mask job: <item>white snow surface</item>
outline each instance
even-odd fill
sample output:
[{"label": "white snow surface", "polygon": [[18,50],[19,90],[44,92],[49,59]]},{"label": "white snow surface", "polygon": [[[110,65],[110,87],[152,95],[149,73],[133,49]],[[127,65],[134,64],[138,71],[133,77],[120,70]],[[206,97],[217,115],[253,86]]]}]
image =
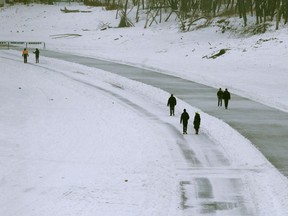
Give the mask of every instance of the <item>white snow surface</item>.
[{"label": "white snow surface", "polygon": [[[40,64],[35,64],[33,55],[30,50],[29,64],[23,64],[20,51],[0,49],[0,99],[0,216],[92,215],[107,216],[113,215],[166,216],[186,215],[186,211],[181,205],[180,168],[192,168],[182,163],[183,158],[176,148],[180,138],[170,127],[174,127],[181,134],[182,127],[179,123],[179,116],[184,107],[192,114],[199,109],[179,100],[175,117],[168,116],[167,100],[170,94],[159,89],[115,75],[105,71],[55,59],[40,56]],[[267,105],[288,112],[287,27],[255,36],[241,35],[229,32],[222,34],[217,26],[206,28],[184,33],[179,31],[178,24],[171,18],[170,22],[154,24],[144,30],[145,14],[141,15],[142,19],[131,28],[111,28],[100,30],[104,23],[112,27],[117,27],[119,20],[115,18],[117,12],[74,4],[65,6],[69,9],[88,10],[92,13],[62,13],[60,9],[66,5],[59,4],[52,6],[33,4],[27,6],[21,5],[7,6],[0,9],[0,20],[1,26],[0,41],[44,41],[47,49],[69,52],[84,56],[101,58],[152,69],[216,87],[228,88],[233,93],[242,95]],[[193,167],[189,175],[205,177],[214,179],[229,178],[239,178],[244,184],[244,196],[251,205],[250,215],[273,216],[288,215],[288,179],[277,171],[255,147],[252,143],[222,121],[200,111],[202,120],[200,137],[189,135],[184,138],[185,142],[192,145],[185,146],[197,153],[203,165],[199,167]],[[229,160],[228,165],[222,167],[206,163],[207,151],[204,145],[210,141],[212,147],[221,151]],[[217,52],[221,49],[229,49],[226,54],[216,59],[202,58]],[[223,182],[214,191],[225,191],[226,186]],[[201,215],[206,213],[195,210],[194,215]],[[215,215],[239,215],[222,213],[218,211]],[[232,23],[239,23],[238,19],[231,19]],[[216,173],[212,178],[209,172]]]}]

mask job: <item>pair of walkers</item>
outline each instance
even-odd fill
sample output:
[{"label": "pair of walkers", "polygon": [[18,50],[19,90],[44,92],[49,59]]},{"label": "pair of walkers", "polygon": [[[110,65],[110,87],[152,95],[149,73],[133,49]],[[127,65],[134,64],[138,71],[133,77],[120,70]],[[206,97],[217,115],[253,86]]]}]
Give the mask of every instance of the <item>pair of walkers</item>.
[{"label": "pair of walkers", "polygon": [[218,103],[218,107],[221,106],[222,106],[222,101],[224,100],[225,109],[228,109],[228,105],[229,101],[231,98],[231,97],[230,93],[226,87],[225,91],[223,91],[220,87],[217,93]]},{"label": "pair of walkers", "polygon": [[[28,49],[24,48],[23,52],[22,50],[22,55],[24,59],[24,63],[27,63],[27,60],[29,56],[29,52]],[[35,48],[37,49],[33,52],[35,55],[36,64],[37,63],[39,63],[39,60],[40,52],[38,48]]]},{"label": "pair of walkers", "polygon": [[[184,109],[182,115],[181,113],[180,122],[181,123],[183,124],[183,134],[187,134],[188,121],[190,117],[189,116],[189,115],[186,110],[187,109]],[[196,133],[198,136],[201,120],[200,114],[197,112],[196,111],[194,118],[193,123],[195,131],[195,135]]]},{"label": "pair of walkers", "polygon": [[[180,119],[180,124],[183,124],[183,134],[187,134],[187,132],[188,122],[190,117],[185,108],[182,113]],[[177,101],[173,94],[172,93],[168,100],[167,105],[168,106],[170,107],[170,116],[174,116],[175,114],[175,107],[177,103]],[[200,114],[197,112],[196,112],[194,117],[193,126],[194,124],[195,133],[198,134],[199,132],[200,125],[201,121]]]}]

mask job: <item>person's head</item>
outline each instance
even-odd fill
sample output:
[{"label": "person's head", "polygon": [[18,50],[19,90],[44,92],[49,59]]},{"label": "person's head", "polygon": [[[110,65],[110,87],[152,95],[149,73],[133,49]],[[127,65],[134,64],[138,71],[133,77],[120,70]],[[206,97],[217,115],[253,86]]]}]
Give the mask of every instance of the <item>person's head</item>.
[{"label": "person's head", "polygon": [[228,91],[227,87],[225,90],[226,91]]},{"label": "person's head", "polygon": [[26,50],[26,48],[23,49]]},{"label": "person's head", "polygon": [[220,91],[223,89],[219,88]]},{"label": "person's head", "polygon": [[171,97],[173,97],[173,94],[171,94]]},{"label": "person's head", "polygon": [[185,112],[186,112],[186,109],[182,110]]}]

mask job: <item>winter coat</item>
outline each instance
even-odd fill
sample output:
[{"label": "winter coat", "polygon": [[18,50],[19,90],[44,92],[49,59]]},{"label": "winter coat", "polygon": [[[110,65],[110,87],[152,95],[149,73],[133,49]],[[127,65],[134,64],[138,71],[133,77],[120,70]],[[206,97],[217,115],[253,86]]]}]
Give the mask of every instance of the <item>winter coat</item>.
[{"label": "winter coat", "polygon": [[37,48],[33,53],[34,53],[36,57],[39,57],[40,52]]},{"label": "winter coat", "polygon": [[230,94],[228,90],[225,90],[223,94],[223,99],[226,100],[230,100],[231,98]]},{"label": "winter coat", "polygon": [[199,113],[195,113],[194,120],[193,122],[194,126],[195,129],[199,129],[201,121],[200,114]]},{"label": "winter coat", "polygon": [[184,122],[182,123],[185,125],[189,124],[188,123],[189,118],[190,118],[188,113],[185,111],[181,114],[180,123]]},{"label": "winter coat", "polygon": [[217,96],[219,99],[223,99],[223,91],[221,90],[220,89],[217,93]]},{"label": "winter coat", "polygon": [[24,49],[22,53],[22,56],[26,56],[25,57],[29,56],[28,50],[26,49]]},{"label": "winter coat", "polygon": [[173,107],[176,106],[177,102],[175,97],[174,96],[170,96],[169,100],[168,98],[167,106]]}]

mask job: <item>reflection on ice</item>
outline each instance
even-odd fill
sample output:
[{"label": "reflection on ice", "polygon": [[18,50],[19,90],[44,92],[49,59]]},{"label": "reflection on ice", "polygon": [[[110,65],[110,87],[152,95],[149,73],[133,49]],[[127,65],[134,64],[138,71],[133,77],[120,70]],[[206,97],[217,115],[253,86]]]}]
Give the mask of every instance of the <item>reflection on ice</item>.
[{"label": "reflection on ice", "polygon": [[182,181],[180,185],[182,193],[182,207],[185,213],[184,215],[190,215],[192,214],[199,215],[203,214],[208,215],[227,215],[231,216],[244,215],[254,215],[252,209],[251,204],[247,202],[249,194],[245,189],[244,185],[241,178],[230,178],[226,177],[213,178],[201,177],[195,177],[188,181]]}]

